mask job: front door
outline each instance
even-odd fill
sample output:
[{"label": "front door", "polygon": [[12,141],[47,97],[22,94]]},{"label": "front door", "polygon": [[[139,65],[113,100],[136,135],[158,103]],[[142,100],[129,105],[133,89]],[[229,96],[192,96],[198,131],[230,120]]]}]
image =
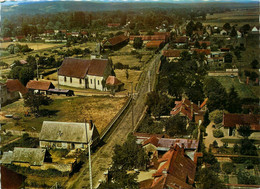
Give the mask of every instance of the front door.
[{"label": "front door", "polygon": [[88,80],[89,79],[85,78],[85,88],[88,88]]}]

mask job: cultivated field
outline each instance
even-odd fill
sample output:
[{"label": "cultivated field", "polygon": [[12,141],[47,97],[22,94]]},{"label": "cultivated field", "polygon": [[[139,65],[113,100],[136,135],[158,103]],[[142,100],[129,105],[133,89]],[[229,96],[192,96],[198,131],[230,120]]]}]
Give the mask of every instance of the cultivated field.
[{"label": "cultivated field", "polygon": [[42,113],[46,115],[38,118],[33,115],[29,117],[24,117],[24,113],[29,109],[23,106],[23,99],[8,105],[2,108],[2,115],[11,114],[17,115],[21,117],[19,121],[11,119],[4,118],[3,116],[0,116],[0,121],[7,123],[3,127],[4,129],[8,128],[12,128],[16,130],[36,131],[38,132],[41,130],[42,122],[46,120],[52,121],[73,122],[83,122],[84,119],[89,120],[93,120],[100,133],[113,118],[117,113],[123,106],[127,99],[128,98],[122,98],[100,97],[64,97],[52,96],[54,102],[49,106],[43,106],[39,109],[41,109]]},{"label": "cultivated field", "polygon": [[48,48],[57,47],[64,45],[65,44],[55,43],[57,44],[53,43],[36,43],[20,42],[3,42],[5,43],[0,43],[0,48],[6,48],[11,44],[17,44],[24,45],[28,45],[28,47],[33,49],[36,50],[40,50]]},{"label": "cultivated field", "polygon": [[238,24],[238,26],[241,26],[245,24],[255,25],[259,25],[259,20],[258,22],[259,16],[259,10],[257,9],[250,9],[246,10],[240,10],[230,11],[223,13],[216,13],[212,15],[207,14],[206,21],[203,21],[203,24],[206,25],[212,25],[223,26],[223,24],[227,23]]},{"label": "cultivated field", "polygon": [[126,55],[122,56],[110,56],[111,60],[112,58],[113,64],[119,63],[119,62],[123,64],[124,65],[129,65],[129,67],[136,67],[134,66],[140,67],[142,66],[142,62],[141,64],[140,59],[139,60],[136,56],[132,55]]}]

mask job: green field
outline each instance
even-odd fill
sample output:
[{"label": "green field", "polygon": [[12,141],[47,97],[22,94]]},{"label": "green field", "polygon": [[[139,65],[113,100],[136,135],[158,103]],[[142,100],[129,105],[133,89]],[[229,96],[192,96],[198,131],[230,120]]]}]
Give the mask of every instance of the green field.
[{"label": "green field", "polygon": [[1,58],[2,56],[6,56],[10,55],[8,51],[0,50],[0,54]]},{"label": "green field", "polygon": [[240,98],[255,98],[259,97],[259,93],[257,96],[255,93],[254,94],[250,86],[243,84],[245,83],[240,83],[237,77],[233,78],[229,77],[213,77],[216,79],[224,86],[227,91],[228,92],[233,85],[238,93]]}]

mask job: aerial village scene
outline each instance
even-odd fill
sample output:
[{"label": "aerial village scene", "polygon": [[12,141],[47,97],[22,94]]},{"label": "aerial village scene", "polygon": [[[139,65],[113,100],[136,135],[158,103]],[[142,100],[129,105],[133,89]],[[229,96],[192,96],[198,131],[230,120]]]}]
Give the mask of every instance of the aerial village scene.
[{"label": "aerial village scene", "polygon": [[259,76],[260,46],[259,1],[243,0],[86,0],[79,1],[53,0],[13,0],[1,0],[0,61],[0,189],[140,189],[253,189],[260,188],[260,149]]}]

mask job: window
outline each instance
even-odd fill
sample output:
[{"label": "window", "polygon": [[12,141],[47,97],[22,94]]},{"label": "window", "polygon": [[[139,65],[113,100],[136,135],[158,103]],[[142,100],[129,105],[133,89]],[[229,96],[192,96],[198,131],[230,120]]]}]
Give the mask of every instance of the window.
[{"label": "window", "polygon": [[98,86],[99,84],[99,79],[98,81]]},{"label": "window", "polygon": [[72,77],[70,77],[70,83],[72,83]]},{"label": "window", "polygon": [[79,80],[79,84],[82,84],[82,80],[80,78]]},{"label": "window", "polygon": [[92,84],[92,79],[90,79],[90,83]]},{"label": "window", "polygon": [[66,76],[64,76],[64,80],[66,83]]}]

